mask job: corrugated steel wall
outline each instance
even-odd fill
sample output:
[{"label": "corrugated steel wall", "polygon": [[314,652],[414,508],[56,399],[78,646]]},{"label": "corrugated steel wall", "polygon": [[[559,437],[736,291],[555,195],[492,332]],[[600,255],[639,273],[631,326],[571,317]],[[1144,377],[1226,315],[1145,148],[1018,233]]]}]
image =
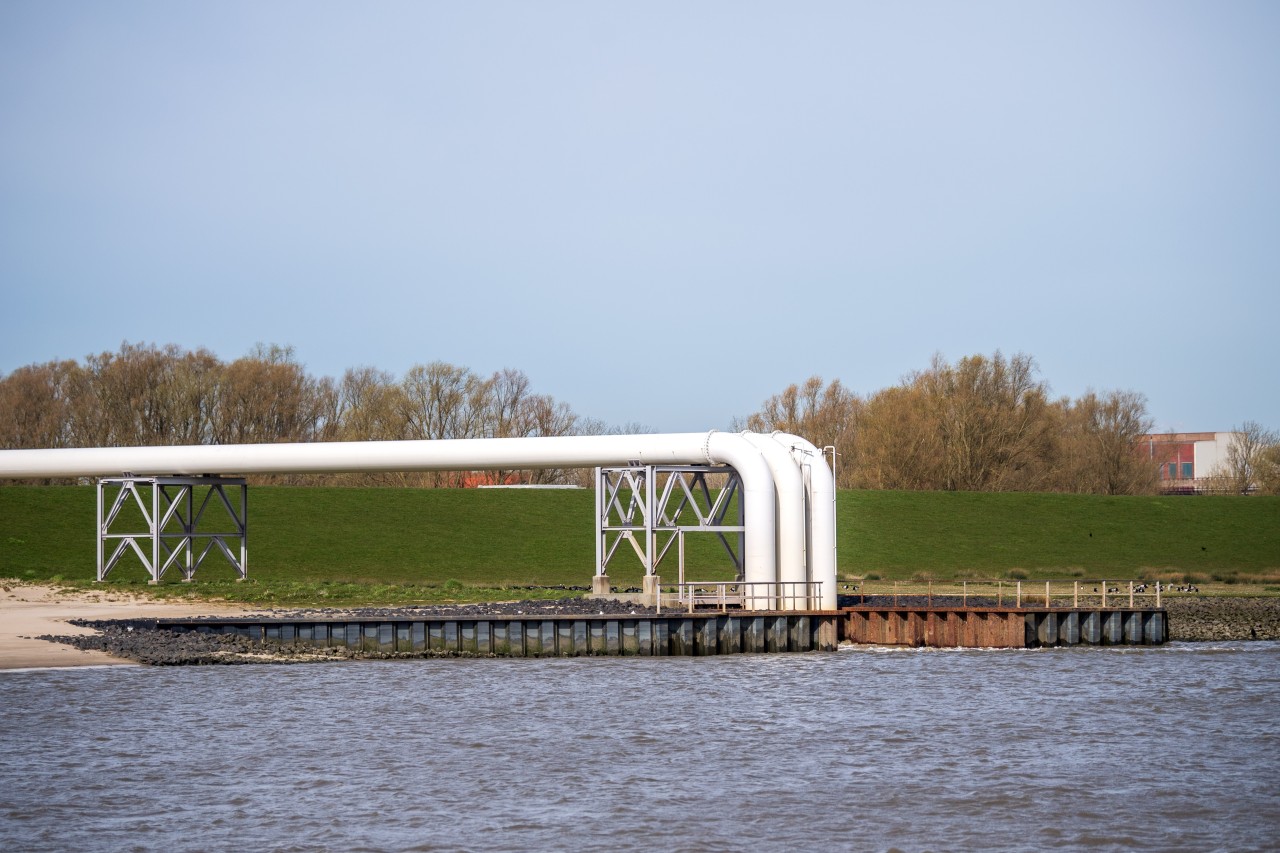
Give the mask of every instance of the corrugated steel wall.
[{"label": "corrugated steel wall", "polygon": [[300,620],[236,618],[224,620],[159,620],[157,626],[160,630],[230,634],[248,637],[256,643],[349,648],[384,654],[462,655],[526,657],[604,655],[689,656],[754,653],[780,653],[836,650],[839,642],[839,614],[832,612],[790,612],[777,614],[729,613],[582,617],[540,617],[463,619],[438,618],[403,621],[363,620]]},{"label": "corrugated steel wall", "polygon": [[890,608],[865,606],[845,608],[841,624],[842,639],[851,643],[929,647],[1011,648],[1069,645],[1154,645],[1166,642],[1168,635],[1167,616],[1165,610],[1070,610],[998,608]]}]

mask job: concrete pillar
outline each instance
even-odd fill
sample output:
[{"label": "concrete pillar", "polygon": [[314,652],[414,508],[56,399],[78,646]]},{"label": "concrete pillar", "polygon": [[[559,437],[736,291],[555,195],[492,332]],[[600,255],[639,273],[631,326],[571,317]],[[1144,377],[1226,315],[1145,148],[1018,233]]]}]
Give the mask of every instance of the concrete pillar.
[{"label": "concrete pillar", "polygon": [[656,656],[666,656],[671,654],[669,623],[666,619],[659,619],[653,623],[653,639],[654,643],[653,654]]},{"label": "concrete pillar", "polygon": [[1045,612],[1038,617],[1038,625],[1037,638],[1039,645],[1049,647],[1057,646],[1059,638],[1058,614],[1054,612]]},{"label": "concrete pillar", "polygon": [[1164,616],[1163,612],[1156,611],[1148,614],[1144,622],[1144,642],[1147,644],[1158,645],[1164,643],[1166,638],[1165,633],[1165,629]]},{"label": "concrete pillar", "polygon": [[1104,644],[1111,645],[1118,645],[1124,643],[1123,630],[1123,614],[1118,611],[1106,611],[1103,617],[1102,631]]},{"label": "concrete pillar", "polygon": [[660,576],[647,574],[642,578],[642,592],[644,604],[648,606],[655,606],[659,603],[660,587],[661,583]]},{"label": "concrete pillar", "polygon": [[637,632],[638,654],[642,656],[652,656],[654,653],[653,630],[653,623],[648,620],[640,620],[637,625]]},{"label": "concrete pillar", "polygon": [[611,593],[611,587],[609,578],[607,574],[598,574],[593,577],[592,586],[592,593],[599,595],[606,595]]},{"label": "concrete pillar", "polygon": [[1080,618],[1080,613],[1074,611],[1062,614],[1059,620],[1059,635],[1058,639],[1060,644],[1073,646],[1081,643]]},{"label": "concrete pillar", "polygon": [[1124,614],[1124,627],[1123,629],[1124,641],[1127,644],[1139,645],[1143,643],[1143,633],[1142,618],[1143,614],[1139,611],[1131,611]]},{"label": "concrete pillar", "polygon": [[1081,642],[1090,645],[1097,645],[1101,644],[1102,632],[1101,628],[1103,616],[1099,611],[1093,610],[1085,614],[1081,626]]}]

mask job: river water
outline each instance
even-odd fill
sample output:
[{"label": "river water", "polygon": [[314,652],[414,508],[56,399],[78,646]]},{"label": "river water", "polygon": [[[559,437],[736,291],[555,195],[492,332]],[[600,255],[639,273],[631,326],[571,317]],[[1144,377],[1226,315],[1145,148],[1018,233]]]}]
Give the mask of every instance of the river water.
[{"label": "river water", "polygon": [[22,850],[781,850],[801,847],[847,850],[1280,850],[1280,642],[1240,644],[1174,644],[1153,648],[994,651],[851,649],[825,654],[664,659],[438,660],[185,668],[114,667],[0,672],[0,850]]}]

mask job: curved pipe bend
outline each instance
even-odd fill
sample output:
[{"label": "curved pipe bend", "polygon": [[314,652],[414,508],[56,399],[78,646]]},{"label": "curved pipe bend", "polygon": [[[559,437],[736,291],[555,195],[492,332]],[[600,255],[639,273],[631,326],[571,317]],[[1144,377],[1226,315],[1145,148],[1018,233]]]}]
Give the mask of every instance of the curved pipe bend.
[{"label": "curved pipe bend", "polygon": [[709,464],[728,464],[737,471],[742,484],[745,532],[744,537],[743,582],[775,584],[777,578],[775,501],[777,492],[772,472],[761,451],[739,435],[712,431],[706,434],[706,452],[705,461]]}]

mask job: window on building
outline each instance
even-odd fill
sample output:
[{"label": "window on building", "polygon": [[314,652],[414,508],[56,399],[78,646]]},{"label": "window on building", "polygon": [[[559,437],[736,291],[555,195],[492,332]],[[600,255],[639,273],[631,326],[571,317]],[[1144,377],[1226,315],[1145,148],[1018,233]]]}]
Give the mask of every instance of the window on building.
[{"label": "window on building", "polygon": [[1194,475],[1194,468],[1192,462],[1183,462],[1181,465],[1182,473],[1181,475],[1183,479],[1192,479]]},{"label": "window on building", "polygon": [[1177,479],[1177,463],[1171,462],[1168,464],[1168,468],[1167,479]]}]

